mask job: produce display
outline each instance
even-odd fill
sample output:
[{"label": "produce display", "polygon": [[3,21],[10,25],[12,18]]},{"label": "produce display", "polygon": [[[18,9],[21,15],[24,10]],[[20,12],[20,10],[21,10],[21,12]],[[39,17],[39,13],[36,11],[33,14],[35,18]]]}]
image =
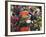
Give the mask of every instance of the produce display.
[{"label": "produce display", "polygon": [[34,7],[36,6],[26,6],[16,5],[12,5],[11,8],[11,14],[12,12],[11,17],[11,32],[15,32],[20,31],[18,32],[27,31],[40,31],[42,26],[42,20],[41,11],[41,7],[39,6]]}]

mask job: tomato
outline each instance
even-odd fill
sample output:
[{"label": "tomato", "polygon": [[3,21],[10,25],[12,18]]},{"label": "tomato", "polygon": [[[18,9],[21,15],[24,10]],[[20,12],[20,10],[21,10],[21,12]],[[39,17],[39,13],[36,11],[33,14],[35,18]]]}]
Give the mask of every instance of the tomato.
[{"label": "tomato", "polygon": [[30,13],[27,11],[22,11],[21,13],[20,11],[20,16],[25,17]]},{"label": "tomato", "polygon": [[22,27],[21,26],[20,31],[28,31],[29,29],[29,27]]}]

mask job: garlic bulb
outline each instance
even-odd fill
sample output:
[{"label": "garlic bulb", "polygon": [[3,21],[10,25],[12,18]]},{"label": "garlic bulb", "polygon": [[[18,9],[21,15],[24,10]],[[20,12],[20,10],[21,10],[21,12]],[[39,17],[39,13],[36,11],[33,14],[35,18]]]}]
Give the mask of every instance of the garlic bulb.
[{"label": "garlic bulb", "polygon": [[31,23],[31,20],[27,20],[26,23]]}]

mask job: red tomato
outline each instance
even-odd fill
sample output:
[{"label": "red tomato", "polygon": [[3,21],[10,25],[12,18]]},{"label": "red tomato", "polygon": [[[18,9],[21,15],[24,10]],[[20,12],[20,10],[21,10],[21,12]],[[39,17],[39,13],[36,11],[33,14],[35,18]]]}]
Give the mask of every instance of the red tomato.
[{"label": "red tomato", "polygon": [[28,15],[30,13],[27,11],[22,11],[21,13],[20,11],[20,16],[24,17]]},{"label": "red tomato", "polygon": [[29,29],[29,27],[24,27],[20,28],[20,31],[28,31]]}]

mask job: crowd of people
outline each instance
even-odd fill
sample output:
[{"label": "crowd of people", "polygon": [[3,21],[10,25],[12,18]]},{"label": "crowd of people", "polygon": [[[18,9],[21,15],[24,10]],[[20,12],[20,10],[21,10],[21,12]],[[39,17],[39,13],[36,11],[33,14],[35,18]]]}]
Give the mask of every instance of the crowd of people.
[{"label": "crowd of people", "polygon": [[31,6],[19,5],[11,5],[11,32],[12,32],[25,31],[40,31],[42,24],[42,16],[40,15],[42,15],[41,11],[42,13],[41,8],[40,6]]}]

